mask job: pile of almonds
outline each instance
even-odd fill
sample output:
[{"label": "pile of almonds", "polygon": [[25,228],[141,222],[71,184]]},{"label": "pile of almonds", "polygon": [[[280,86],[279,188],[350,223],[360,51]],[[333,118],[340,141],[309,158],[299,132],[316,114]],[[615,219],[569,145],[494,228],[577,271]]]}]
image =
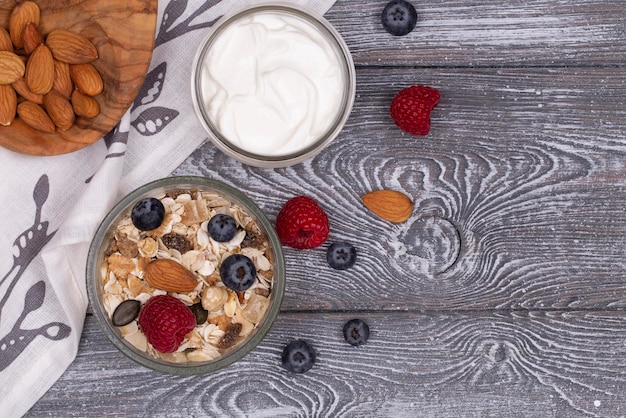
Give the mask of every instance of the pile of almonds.
[{"label": "pile of almonds", "polygon": [[96,47],[82,35],[63,29],[54,29],[44,38],[40,29],[40,7],[32,1],[25,1],[18,4],[11,12],[8,30],[0,26],[0,125],[9,126],[17,115],[28,125],[37,130],[50,133],[71,128],[77,117],[92,118],[100,113],[100,106],[94,97],[103,91],[103,81],[101,75],[91,63],[99,57]]}]

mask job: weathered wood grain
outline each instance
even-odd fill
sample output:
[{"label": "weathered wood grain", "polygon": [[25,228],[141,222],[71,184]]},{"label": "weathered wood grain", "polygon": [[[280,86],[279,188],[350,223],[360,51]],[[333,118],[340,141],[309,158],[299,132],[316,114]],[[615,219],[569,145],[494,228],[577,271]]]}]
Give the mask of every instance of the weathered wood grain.
[{"label": "weathered wood grain", "polygon": [[[626,355],[626,331],[621,313],[573,312],[515,312],[434,313],[365,313],[360,315],[370,324],[371,336],[367,345],[356,348],[344,343],[340,327],[355,314],[283,313],[264,342],[242,361],[216,374],[192,377],[175,377],[152,372],[135,365],[118,352],[95,327],[94,318],[88,317],[78,357],[59,381],[26,416],[120,416],[155,417],[201,416],[330,416],[337,417],[370,416],[583,416],[618,416],[623,414],[623,394],[626,389],[626,370],[623,360]],[[284,345],[293,338],[303,338],[314,344],[318,357],[316,366],[304,375],[292,375],[280,367],[280,353]]]},{"label": "weathered wood grain", "polygon": [[583,66],[621,66],[626,48],[626,39],[624,29],[624,6],[620,1],[600,0],[585,2],[574,0],[544,0],[499,2],[458,0],[454,1],[422,0],[413,3],[418,13],[418,25],[410,34],[400,38],[389,35],[382,27],[379,19],[387,0],[359,2],[339,0],[326,16],[346,39],[357,65],[400,65],[426,67],[437,66],[476,66],[480,67],[509,66],[513,67],[578,65]]},{"label": "weathered wood grain", "polygon": [[[285,309],[486,309],[625,308],[626,302],[624,251],[625,154],[626,110],[614,104],[626,101],[625,71],[614,69],[436,70],[363,69],[359,71],[357,104],[346,129],[335,143],[313,160],[292,168],[267,170],[245,167],[222,155],[208,142],[176,171],[218,178],[244,189],[274,219],[283,202],[296,194],[309,194],[319,200],[330,216],[331,239],[355,242],[359,255],[356,267],[344,272],[335,272],[324,263],[324,248],[306,252],[286,249],[289,281]],[[434,112],[432,132],[424,138],[403,134],[388,117],[388,104],[398,89],[417,82],[439,87],[443,99]],[[361,204],[360,195],[379,188],[399,189],[413,198],[416,211],[406,224],[393,225],[375,217]],[[604,100],[596,90],[601,84]]]}]

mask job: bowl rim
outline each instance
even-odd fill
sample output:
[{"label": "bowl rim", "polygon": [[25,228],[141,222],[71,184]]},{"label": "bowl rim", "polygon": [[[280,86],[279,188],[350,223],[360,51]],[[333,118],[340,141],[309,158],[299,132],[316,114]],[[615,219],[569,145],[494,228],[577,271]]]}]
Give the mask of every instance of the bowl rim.
[{"label": "bowl rim", "polygon": [[[266,168],[277,168],[290,166],[306,160],[316,155],[330,144],[342,131],[352,111],[356,97],[356,74],[355,65],[348,46],[342,36],[332,24],[322,16],[305,7],[281,1],[267,1],[261,0],[252,5],[242,7],[224,15],[211,27],[199,46],[192,62],[191,77],[191,88],[192,104],[198,120],[204,128],[213,144],[224,153],[248,165]],[[240,148],[233,144],[220,134],[217,129],[213,129],[208,117],[203,110],[200,73],[205,58],[215,37],[230,24],[237,19],[264,10],[284,12],[300,18],[313,25],[324,35],[325,30],[329,36],[329,41],[340,55],[340,59],[345,66],[346,88],[343,106],[341,107],[336,119],[324,135],[310,146],[289,154],[274,156],[270,156],[254,153]]]},{"label": "bowl rim", "polygon": [[[116,348],[133,361],[150,369],[164,373],[179,375],[189,375],[206,374],[220,370],[243,358],[258,345],[269,331],[278,315],[283,299],[286,281],[285,262],[281,244],[273,226],[267,217],[253,201],[236,188],[218,180],[197,176],[173,176],[152,181],[133,190],[116,203],[100,223],[90,244],[87,258],[85,279],[89,303],[101,329]],[[272,283],[272,292],[273,298],[263,321],[257,328],[256,332],[246,341],[217,359],[208,363],[202,362],[173,363],[160,360],[141,354],[116,333],[98,297],[98,283],[100,270],[99,251],[107,236],[111,225],[140,198],[149,196],[152,191],[164,188],[180,188],[197,186],[210,188],[234,198],[235,203],[241,205],[244,210],[252,215],[267,235],[273,252],[274,276]]]}]

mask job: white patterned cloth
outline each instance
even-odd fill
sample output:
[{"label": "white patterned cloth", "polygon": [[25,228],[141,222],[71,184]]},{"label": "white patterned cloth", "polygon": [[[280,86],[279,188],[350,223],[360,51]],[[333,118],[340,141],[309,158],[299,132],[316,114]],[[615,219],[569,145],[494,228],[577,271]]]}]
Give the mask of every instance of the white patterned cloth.
[{"label": "white patterned cloth", "polygon": [[[257,4],[255,0],[170,0],[159,2],[155,46],[150,69],[139,95],[116,129],[94,144],[74,153],[51,157],[38,157],[19,154],[0,148],[1,185],[0,192],[4,204],[0,206],[2,225],[0,236],[0,416],[12,417],[24,415],[64,372],[76,356],[87,307],[85,280],[85,264],[89,243],[101,219],[122,195],[149,181],[167,176],[207,138],[195,116],[189,91],[192,60],[201,41],[214,21],[225,13],[248,4]],[[331,7],[335,0],[290,0],[321,15]]]}]

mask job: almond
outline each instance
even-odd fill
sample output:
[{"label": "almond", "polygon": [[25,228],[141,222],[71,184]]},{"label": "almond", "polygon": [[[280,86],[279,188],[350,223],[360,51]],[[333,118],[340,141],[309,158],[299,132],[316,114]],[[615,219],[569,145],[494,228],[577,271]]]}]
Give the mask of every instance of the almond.
[{"label": "almond", "polygon": [[404,194],[400,192],[392,190],[378,190],[366,194],[361,197],[364,204],[370,211],[382,218],[390,222],[399,223],[406,221],[411,215],[413,211],[413,204],[409,198]]},{"label": "almond", "polygon": [[0,85],[0,125],[7,126],[11,125],[12,122],[15,117],[17,105],[17,96],[15,91],[11,85]]},{"label": "almond", "polygon": [[168,259],[155,259],[146,266],[144,276],[144,280],[152,287],[170,292],[184,293],[193,291],[198,284],[197,278],[188,270],[176,261]]},{"label": "almond", "polygon": [[79,34],[62,29],[56,29],[49,33],[46,39],[46,44],[51,50],[54,58],[72,64],[80,64],[90,62],[98,58],[98,52],[94,45],[86,38]]},{"label": "almond", "polygon": [[29,55],[40,45],[44,43],[44,40],[38,25],[30,21],[24,28],[22,38],[23,38],[24,52]]},{"label": "almond", "polygon": [[74,90],[71,97],[71,102],[74,112],[77,116],[81,116],[87,118],[92,118],[96,116],[100,113],[100,107],[98,102],[95,98],[82,94],[79,90]]},{"label": "almond", "polygon": [[84,64],[76,64],[70,65],[70,76],[76,87],[83,94],[90,96],[94,96],[101,93],[103,90],[103,81],[97,69],[90,63]]},{"label": "almond", "polygon": [[55,125],[42,107],[35,103],[29,101],[25,101],[18,104],[17,109],[18,116],[28,125],[39,131],[51,133],[55,131]]},{"label": "almond", "polygon": [[69,68],[69,64],[58,60],[54,60],[54,66],[55,74],[54,78],[53,89],[57,91],[67,98],[71,96],[74,86],[70,76]]},{"label": "almond", "polygon": [[46,110],[50,118],[59,130],[68,130],[73,124],[75,119],[75,115],[71,104],[68,99],[55,90],[52,90],[43,97],[43,102]]},{"label": "almond", "polygon": [[14,53],[9,51],[0,51],[0,84],[10,84],[16,81],[23,76],[25,71],[25,67],[24,63],[20,57]]},{"label": "almond", "polygon": [[25,72],[25,80],[31,92],[38,94],[47,94],[52,88],[54,80],[54,60],[50,49],[45,45],[41,43],[33,52],[27,62]]},{"label": "almond", "polygon": [[38,5],[31,1],[23,1],[16,6],[12,11],[9,21],[9,32],[13,43],[16,48],[20,49],[24,47],[23,40],[23,32],[28,23],[33,23],[38,26],[40,22],[40,10]]},{"label": "almond", "polygon": [[14,50],[11,38],[9,34],[5,28],[1,27],[0,28],[0,51],[5,51],[14,52]]},{"label": "almond", "polygon": [[23,77],[13,83],[12,82],[12,86],[18,94],[27,100],[31,101],[38,104],[43,104],[43,95],[31,92],[26,83]]}]

